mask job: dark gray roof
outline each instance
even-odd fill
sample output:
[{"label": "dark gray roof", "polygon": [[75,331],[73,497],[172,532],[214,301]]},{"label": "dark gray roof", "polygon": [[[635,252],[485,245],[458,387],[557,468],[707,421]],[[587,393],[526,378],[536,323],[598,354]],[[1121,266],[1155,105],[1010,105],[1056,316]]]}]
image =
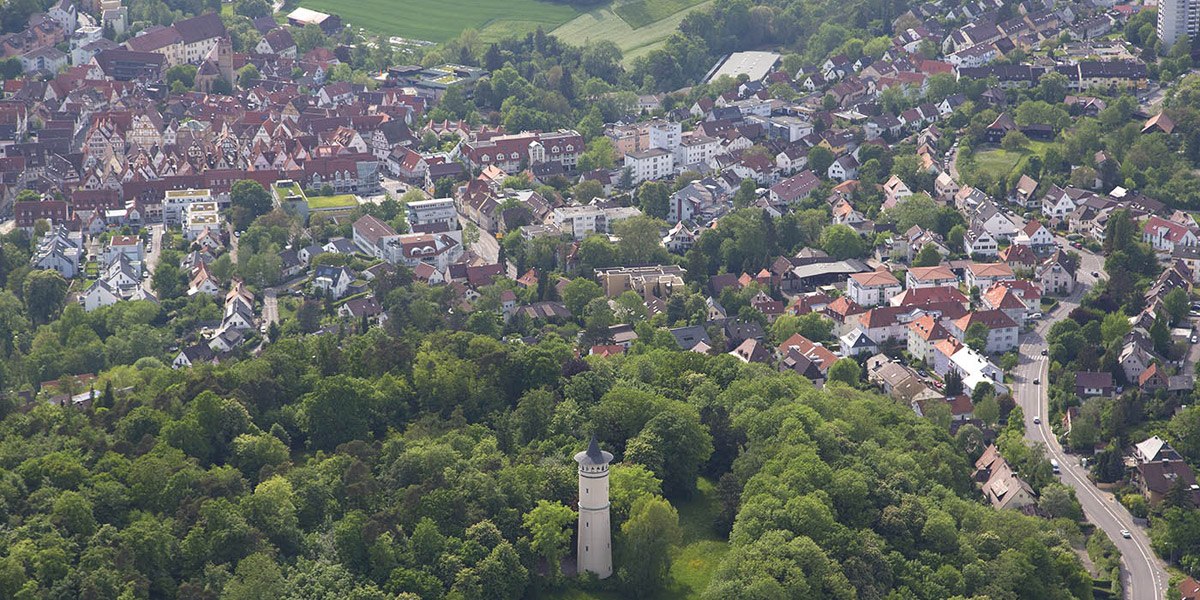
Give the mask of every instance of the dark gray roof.
[{"label": "dark gray roof", "polygon": [[598,441],[593,433],[587,450],[577,453],[574,457],[581,467],[605,465],[612,461],[613,455],[609,452],[603,451],[599,448]]}]

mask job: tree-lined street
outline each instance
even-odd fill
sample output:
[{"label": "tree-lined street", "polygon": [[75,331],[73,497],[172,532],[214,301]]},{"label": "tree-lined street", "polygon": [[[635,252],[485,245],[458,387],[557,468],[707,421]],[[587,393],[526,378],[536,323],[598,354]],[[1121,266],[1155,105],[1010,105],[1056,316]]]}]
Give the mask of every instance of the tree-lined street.
[{"label": "tree-lined street", "polygon": [[[1089,478],[1086,468],[1080,465],[1078,457],[1067,454],[1059,443],[1047,418],[1049,398],[1045,382],[1049,373],[1049,358],[1040,354],[1047,346],[1046,335],[1054,322],[1064,319],[1078,306],[1081,297],[1097,283],[1091,272],[1102,273],[1103,257],[1083,250],[1077,250],[1081,258],[1078,274],[1079,284],[1070,296],[1061,300],[1057,307],[1045,315],[1033,331],[1023,336],[1020,348],[1020,363],[1014,373],[1016,383],[1014,387],[1015,399],[1024,412],[1027,441],[1044,444],[1048,459],[1056,460],[1060,466],[1062,482],[1074,489],[1085,516],[1111,539],[1122,554],[1122,580],[1126,598],[1133,600],[1161,600],[1168,583],[1168,577],[1162,562],[1154,553],[1146,529],[1135,524],[1131,514],[1112,494],[1099,490]],[[1122,531],[1128,531],[1131,537],[1125,538]]]}]

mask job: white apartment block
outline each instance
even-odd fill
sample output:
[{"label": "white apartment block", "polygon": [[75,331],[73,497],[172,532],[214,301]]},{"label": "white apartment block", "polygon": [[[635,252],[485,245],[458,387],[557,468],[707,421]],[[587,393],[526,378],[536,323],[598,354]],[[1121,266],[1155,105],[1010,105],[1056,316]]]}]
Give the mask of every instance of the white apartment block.
[{"label": "white apartment block", "polygon": [[682,138],[682,131],[681,124],[677,122],[661,121],[654,121],[648,124],[648,134],[649,148],[653,149],[655,148],[673,151],[680,146]]},{"label": "white apartment block", "polygon": [[625,166],[631,170],[633,184],[639,184],[645,181],[660,179],[674,174],[674,153],[657,147],[646,151],[625,154]]},{"label": "white apartment block", "polygon": [[186,190],[167,190],[162,203],[162,221],[167,226],[180,226],[183,222],[184,209],[194,203],[203,202],[214,202],[211,189],[188,189]]},{"label": "white apartment block", "polygon": [[220,219],[219,210],[215,201],[208,202],[197,202],[187,205],[184,211],[183,228],[186,239],[194,240],[205,230],[210,230],[217,233],[220,226]]},{"label": "white apartment block", "polygon": [[612,232],[612,226],[615,222],[641,214],[641,211],[633,207],[614,207],[604,208],[594,205],[560,207],[553,211],[551,217],[553,223],[564,233],[570,232],[575,240],[581,240],[593,234],[608,234]]},{"label": "white apartment block", "polygon": [[721,146],[718,139],[698,134],[686,136],[675,150],[674,162],[681,167],[701,163],[706,163],[715,156]]},{"label": "white apartment block", "polygon": [[1168,52],[1178,41],[1192,39],[1200,28],[1200,0],[1160,0],[1158,4],[1157,23],[1157,34],[1161,44],[1162,52]]},{"label": "white apartment block", "polygon": [[438,227],[443,223],[447,230],[455,230],[459,229],[458,213],[453,198],[440,198],[406,203],[407,221],[414,230],[431,227]]}]

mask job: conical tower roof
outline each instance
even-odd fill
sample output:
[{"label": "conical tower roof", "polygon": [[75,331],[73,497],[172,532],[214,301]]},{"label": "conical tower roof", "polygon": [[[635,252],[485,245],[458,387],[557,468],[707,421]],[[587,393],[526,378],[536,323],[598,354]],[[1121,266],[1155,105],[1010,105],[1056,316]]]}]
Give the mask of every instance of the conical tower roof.
[{"label": "conical tower roof", "polygon": [[613,456],[610,452],[604,451],[600,449],[597,438],[593,432],[587,450],[577,453],[574,458],[582,466],[596,466],[608,464],[612,460]]}]

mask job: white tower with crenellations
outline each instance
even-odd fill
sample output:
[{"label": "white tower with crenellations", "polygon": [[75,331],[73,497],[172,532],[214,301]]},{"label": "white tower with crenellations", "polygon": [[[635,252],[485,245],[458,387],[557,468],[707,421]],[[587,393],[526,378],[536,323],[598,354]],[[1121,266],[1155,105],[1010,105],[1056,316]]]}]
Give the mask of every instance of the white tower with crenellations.
[{"label": "white tower with crenellations", "polygon": [[611,545],[609,487],[609,464],[613,457],[611,453],[600,450],[596,437],[593,435],[587,450],[574,455],[579,465],[579,509],[577,559],[577,572],[594,572],[601,580],[608,577],[613,573]]}]

